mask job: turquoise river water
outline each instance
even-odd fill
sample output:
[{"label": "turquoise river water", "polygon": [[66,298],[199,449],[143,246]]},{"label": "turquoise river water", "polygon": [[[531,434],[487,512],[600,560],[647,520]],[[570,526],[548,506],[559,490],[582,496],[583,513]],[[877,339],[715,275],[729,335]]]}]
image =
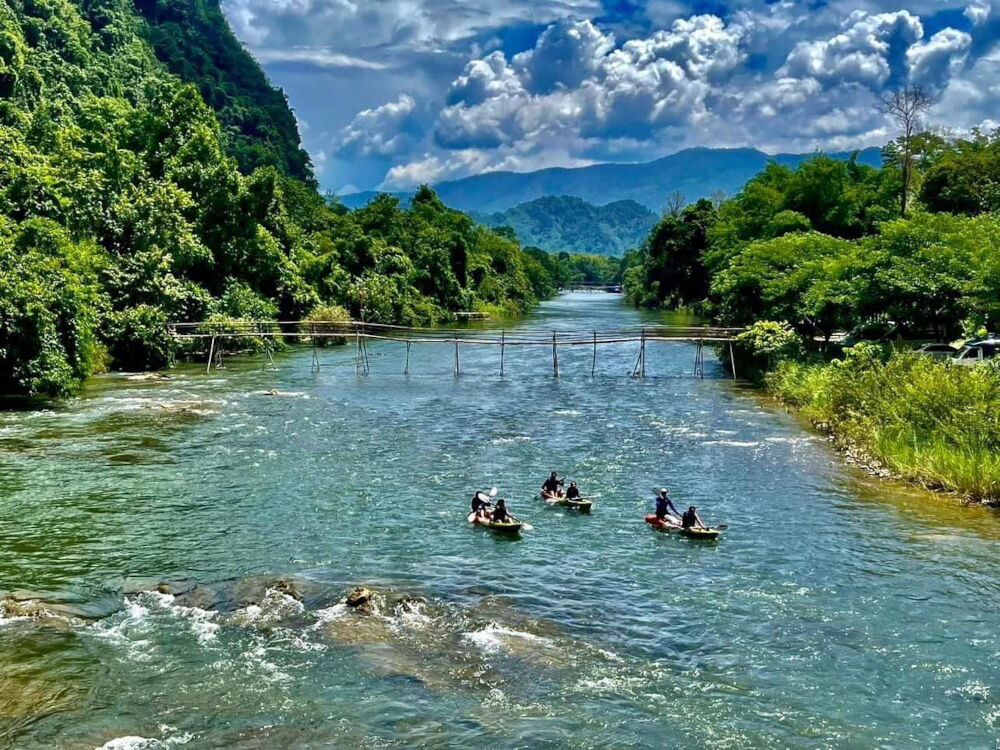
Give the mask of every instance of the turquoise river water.
[{"label": "turquoise river water", "polygon": [[[633,344],[602,348],[593,379],[588,348],[561,351],[558,381],[545,348],[510,350],[501,380],[496,349],[465,347],[457,379],[449,346],[414,346],[406,378],[401,344],[372,344],[370,376],[355,376],[352,347],[323,350],[321,373],[312,373],[307,349],[281,356],[274,372],[247,358],[209,375],[198,364],[179,367],[163,382],[118,375],[97,378],[76,401],[0,412],[0,661],[0,748],[679,748],[983,748],[1000,746],[1000,519],[995,513],[864,477],[846,466],[821,438],[754,390],[732,381],[709,355],[704,380],[692,378],[693,345],[650,343],[645,381],[626,376],[637,356]],[[654,321],[604,294],[566,294],[544,305],[518,325],[543,329],[611,328]],[[716,544],[653,532],[642,521],[657,485],[668,485],[678,505],[697,504],[706,521],[731,525]],[[534,530],[517,540],[497,537],[464,521],[473,489],[497,486]],[[550,469],[565,473],[600,498],[588,517],[531,499]],[[376,589],[375,608],[368,615],[344,608],[343,595],[357,584]]]}]

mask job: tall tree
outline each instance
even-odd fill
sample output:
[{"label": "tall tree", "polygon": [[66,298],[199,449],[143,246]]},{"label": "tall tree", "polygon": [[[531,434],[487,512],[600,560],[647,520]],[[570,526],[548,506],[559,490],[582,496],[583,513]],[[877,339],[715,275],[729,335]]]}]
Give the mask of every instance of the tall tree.
[{"label": "tall tree", "polygon": [[902,185],[900,199],[900,217],[906,217],[909,190],[912,177],[913,140],[922,125],[922,117],[933,103],[928,93],[919,85],[912,85],[890,92],[884,96],[881,103],[881,111],[896,121],[900,129],[901,152],[900,157],[902,177]]}]

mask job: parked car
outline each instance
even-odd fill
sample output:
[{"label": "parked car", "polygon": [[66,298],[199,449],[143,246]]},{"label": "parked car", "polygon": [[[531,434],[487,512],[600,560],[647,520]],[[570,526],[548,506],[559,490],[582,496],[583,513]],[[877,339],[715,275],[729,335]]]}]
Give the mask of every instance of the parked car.
[{"label": "parked car", "polygon": [[948,344],[936,343],[930,343],[922,346],[913,351],[919,354],[942,360],[954,358],[959,351],[959,349]]},{"label": "parked car", "polygon": [[1000,351],[1000,339],[996,338],[991,338],[967,343],[958,354],[951,359],[955,364],[963,366],[972,366],[986,360],[996,357]]},{"label": "parked car", "polygon": [[896,324],[892,321],[869,322],[858,326],[847,333],[838,342],[845,347],[850,347],[862,342],[887,343],[898,337]]}]

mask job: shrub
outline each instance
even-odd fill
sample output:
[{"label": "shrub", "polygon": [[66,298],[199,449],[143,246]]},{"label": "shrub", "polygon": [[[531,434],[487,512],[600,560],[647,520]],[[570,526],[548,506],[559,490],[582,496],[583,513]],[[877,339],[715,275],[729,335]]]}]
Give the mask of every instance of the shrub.
[{"label": "shrub", "polygon": [[161,309],[148,305],[139,305],[122,311],[113,312],[108,316],[103,333],[113,366],[118,369],[129,370],[153,370],[166,368],[171,360],[172,342],[167,330],[167,317]]},{"label": "shrub", "polygon": [[771,370],[784,360],[802,357],[803,350],[801,339],[787,322],[757,321],[735,337],[733,351],[739,369],[753,377],[759,377],[762,373]]},{"label": "shrub", "polygon": [[[318,333],[339,332],[345,330],[350,320],[350,316],[347,310],[337,305],[328,304],[316,306],[303,320],[307,324],[307,330]],[[346,344],[346,336],[317,336],[313,337],[316,344],[320,346],[341,345]]]},{"label": "shrub", "polygon": [[803,414],[870,461],[909,481],[935,488],[957,492],[971,498],[994,502],[1000,501],[1000,365],[992,363],[977,368],[959,367],[909,353],[896,353],[886,358],[881,348],[867,343],[847,349],[845,359],[825,364],[780,363],[767,378],[768,387],[782,400],[802,410]]}]

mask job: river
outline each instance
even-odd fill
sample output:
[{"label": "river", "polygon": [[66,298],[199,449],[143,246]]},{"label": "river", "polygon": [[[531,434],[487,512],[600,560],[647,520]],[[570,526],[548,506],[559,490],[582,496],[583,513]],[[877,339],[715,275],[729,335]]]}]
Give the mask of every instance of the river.
[{"label": "river", "polygon": [[[593,378],[588,348],[561,351],[559,380],[544,347],[509,350],[501,380],[496,348],[463,348],[461,377],[453,377],[453,351],[444,345],[414,346],[407,378],[400,344],[372,344],[370,376],[356,377],[351,346],[324,350],[318,375],[306,350],[279,356],[277,371],[262,370],[260,360],[235,360],[211,375],[195,364],[177,367],[170,380],[143,382],[119,374],[95,379],[78,399],[53,407],[0,411],[0,592],[13,592],[0,618],[0,748],[20,748],[648,748],[1000,747],[1000,520],[993,512],[868,478],[845,466],[824,440],[758,393],[730,379],[710,354],[704,380],[693,378],[693,345],[649,344],[646,380],[628,378],[636,356],[633,344],[603,348]],[[579,293],[547,302],[519,325],[547,329],[611,328],[659,319],[624,306],[614,295]],[[716,544],[653,532],[642,521],[658,485],[668,485],[678,505],[696,504],[706,521],[731,525]],[[518,540],[497,537],[464,521],[473,488],[494,486],[535,529]],[[599,498],[590,516],[550,507],[531,499],[550,470],[566,473]],[[358,614],[338,602],[360,583],[378,591],[374,613]]]}]

